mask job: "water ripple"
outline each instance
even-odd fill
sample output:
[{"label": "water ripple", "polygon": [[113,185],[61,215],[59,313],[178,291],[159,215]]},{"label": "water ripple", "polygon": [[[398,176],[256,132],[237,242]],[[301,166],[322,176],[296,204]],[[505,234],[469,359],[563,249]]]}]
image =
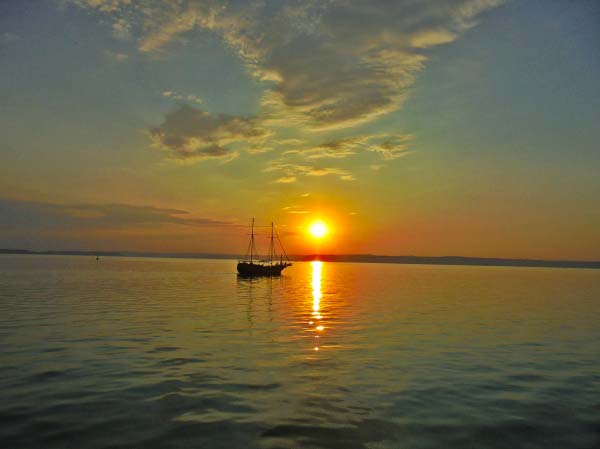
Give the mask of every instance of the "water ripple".
[{"label": "water ripple", "polygon": [[0,448],[161,448],[203,447],[218,448],[467,448],[600,448],[600,302],[600,279],[597,271],[493,267],[464,267],[296,263],[281,279],[237,279],[233,261],[124,258],[105,258],[100,262],[82,257],[0,256]]}]

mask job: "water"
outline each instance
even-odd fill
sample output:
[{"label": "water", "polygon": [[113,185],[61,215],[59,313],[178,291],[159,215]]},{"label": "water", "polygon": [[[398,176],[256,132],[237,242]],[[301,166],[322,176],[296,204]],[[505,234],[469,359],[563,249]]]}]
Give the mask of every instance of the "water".
[{"label": "water", "polygon": [[296,263],[279,279],[237,280],[234,261],[119,258],[36,256],[0,256],[0,448],[7,448],[600,448],[600,272],[595,270],[358,264]]}]

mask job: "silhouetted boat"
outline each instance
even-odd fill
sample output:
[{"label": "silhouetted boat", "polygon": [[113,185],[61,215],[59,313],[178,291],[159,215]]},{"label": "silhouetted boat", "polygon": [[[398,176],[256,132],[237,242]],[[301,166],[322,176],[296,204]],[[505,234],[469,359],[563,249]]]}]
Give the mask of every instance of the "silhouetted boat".
[{"label": "silhouetted boat", "polygon": [[[255,246],[254,221],[253,217],[252,222],[249,246],[246,255],[237,263],[237,270],[239,275],[248,277],[271,276],[280,276],[282,271],[287,267],[292,265],[284,249],[278,234],[272,222],[271,225],[271,230],[269,254],[267,260],[257,260]],[[279,256],[279,260],[277,260],[275,245],[275,238],[281,247],[281,252]]]}]

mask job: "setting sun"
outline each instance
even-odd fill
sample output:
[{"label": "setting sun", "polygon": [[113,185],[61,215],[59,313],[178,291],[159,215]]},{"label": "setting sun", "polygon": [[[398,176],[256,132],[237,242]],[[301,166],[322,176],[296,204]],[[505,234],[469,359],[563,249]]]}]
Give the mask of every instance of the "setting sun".
[{"label": "setting sun", "polygon": [[310,234],[315,238],[319,239],[323,237],[328,233],[328,229],[326,224],[324,222],[320,221],[315,221],[310,225],[309,230]]}]

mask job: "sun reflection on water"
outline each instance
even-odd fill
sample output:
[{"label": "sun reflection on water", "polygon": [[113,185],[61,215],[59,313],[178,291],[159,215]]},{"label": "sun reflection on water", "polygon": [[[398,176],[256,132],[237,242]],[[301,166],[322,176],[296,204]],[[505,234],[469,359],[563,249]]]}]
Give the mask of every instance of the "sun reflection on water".
[{"label": "sun reflection on water", "polygon": [[316,333],[324,331],[324,326],[318,323],[323,318],[320,312],[322,295],[321,286],[322,288],[322,274],[323,262],[319,261],[311,261],[312,269],[312,295],[313,299],[312,310],[313,308],[312,315],[314,319],[308,322],[311,325],[315,324],[315,319],[317,324],[314,329],[315,335],[315,343],[314,350],[319,352],[319,337]]}]

